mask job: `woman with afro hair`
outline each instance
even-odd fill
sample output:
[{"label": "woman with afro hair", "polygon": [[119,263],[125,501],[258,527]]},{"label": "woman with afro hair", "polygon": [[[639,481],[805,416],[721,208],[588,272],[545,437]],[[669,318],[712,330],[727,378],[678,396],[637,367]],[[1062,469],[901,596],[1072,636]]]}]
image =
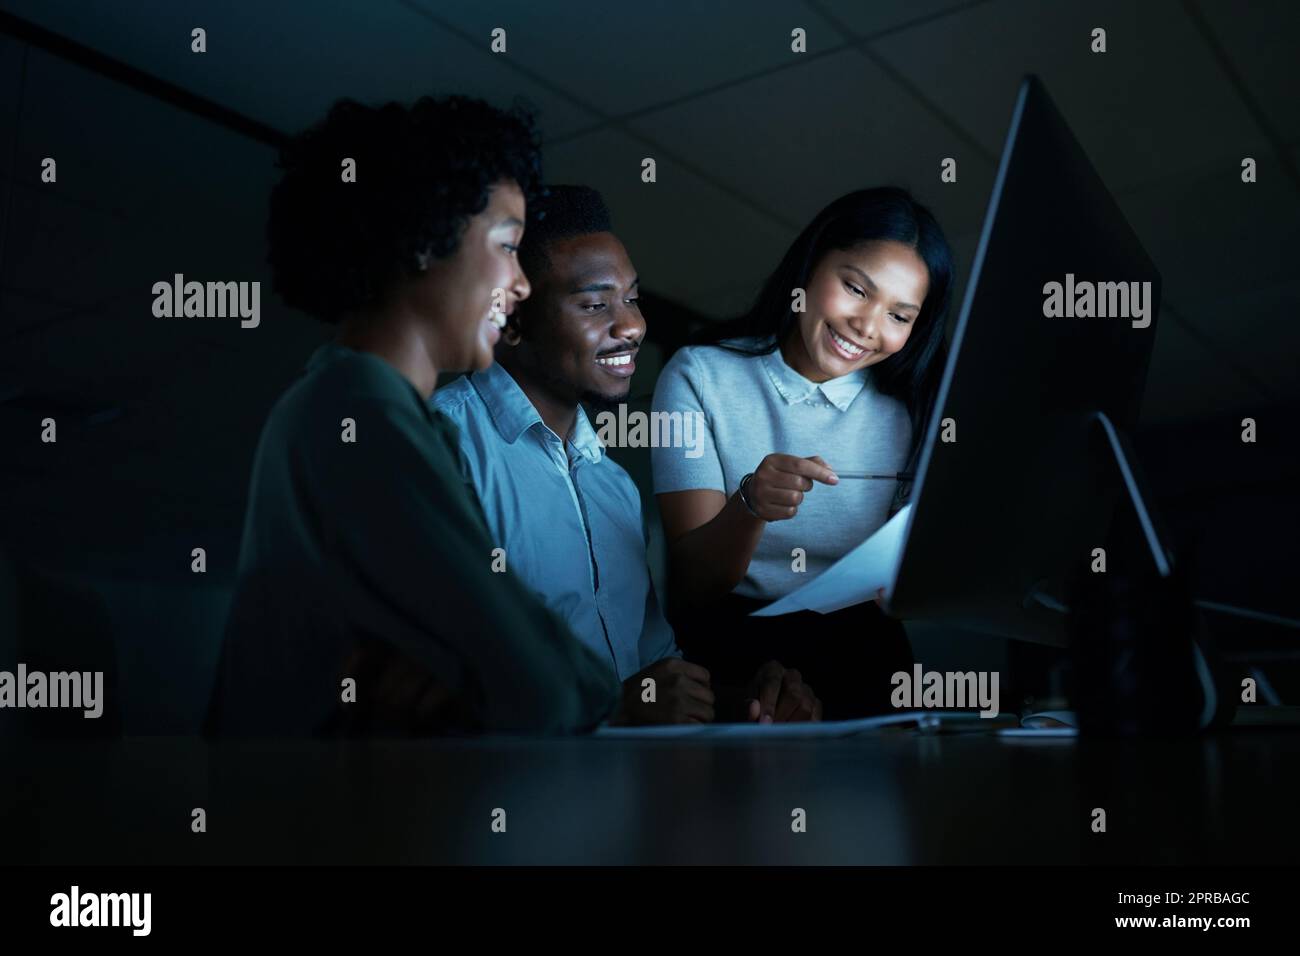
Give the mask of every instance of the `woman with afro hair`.
[{"label": "woman with afro hair", "polygon": [[459,470],[455,427],[427,405],[440,373],[487,368],[504,319],[530,290],[516,257],[528,199],[540,186],[540,160],[534,121],[522,108],[504,112],[472,98],[453,97],[371,107],[345,100],[281,151],[282,178],[272,191],[267,234],[274,289],[287,305],[309,313],[337,330],[273,407],[256,448],[234,597],[205,730],[218,735],[295,735],[501,731],[566,732],[590,728],[610,714],[619,688],[602,664],[510,573]]}]

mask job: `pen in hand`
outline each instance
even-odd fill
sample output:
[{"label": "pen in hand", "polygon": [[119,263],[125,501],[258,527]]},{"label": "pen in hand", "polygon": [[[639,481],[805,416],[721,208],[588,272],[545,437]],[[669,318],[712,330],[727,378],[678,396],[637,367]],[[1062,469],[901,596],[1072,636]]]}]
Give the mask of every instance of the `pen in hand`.
[{"label": "pen in hand", "polygon": [[874,479],[887,480],[910,481],[915,476],[911,473],[902,472],[895,474],[881,474],[862,472],[855,472],[837,471],[836,473],[840,479]]}]

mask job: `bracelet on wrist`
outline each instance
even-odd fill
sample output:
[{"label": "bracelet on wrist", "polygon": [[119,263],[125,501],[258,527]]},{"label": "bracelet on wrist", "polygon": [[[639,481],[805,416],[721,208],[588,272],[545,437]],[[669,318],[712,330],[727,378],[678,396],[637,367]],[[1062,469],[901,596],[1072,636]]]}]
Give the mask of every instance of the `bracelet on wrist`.
[{"label": "bracelet on wrist", "polygon": [[742,477],[738,487],[738,492],[740,499],[748,512],[753,516],[761,519],[761,517],[754,508],[747,495],[747,485],[754,478],[754,473],[751,472]]}]

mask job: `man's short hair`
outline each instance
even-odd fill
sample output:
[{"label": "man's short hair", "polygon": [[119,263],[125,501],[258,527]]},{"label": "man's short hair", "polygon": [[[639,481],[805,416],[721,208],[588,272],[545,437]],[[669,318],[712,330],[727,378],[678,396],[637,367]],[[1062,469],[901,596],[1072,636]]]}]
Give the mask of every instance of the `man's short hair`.
[{"label": "man's short hair", "polygon": [[529,203],[526,226],[519,252],[520,264],[529,279],[538,278],[551,267],[546,248],[552,241],[595,233],[612,231],[610,216],[603,199],[598,191],[590,187],[578,185],[552,185],[545,188],[540,196]]},{"label": "man's short hair", "polygon": [[[346,99],[336,102],[322,121],[292,139],[281,151],[279,165],[285,173],[271,193],[267,232],[274,289],[285,303],[333,324],[350,312],[380,303],[399,279],[420,271],[422,261],[454,254],[468,219],[486,209],[491,186],[505,179],[517,182],[529,203],[540,185],[540,153],[534,117],[524,106],[502,111],[476,98],[452,96],[443,98],[424,97],[409,106],[393,102],[374,108]],[[344,181],[345,160],[355,161],[355,181]]]}]

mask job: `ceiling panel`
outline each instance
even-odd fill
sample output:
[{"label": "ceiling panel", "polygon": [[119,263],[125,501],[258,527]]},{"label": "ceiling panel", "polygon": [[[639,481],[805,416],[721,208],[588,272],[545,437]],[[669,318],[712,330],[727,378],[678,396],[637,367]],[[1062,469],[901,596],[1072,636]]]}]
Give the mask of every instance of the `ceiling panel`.
[{"label": "ceiling panel", "polygon": [[[590,125],[594,117],[562,99],[547,94],[486,54],[476,51],[396,0],[366,3],[349,0],[290,0],[271,4],[254,0],[226,0],[219,4],[185,0],[133,0],[129,3],[84,3],[67,0],[5,0],[14,13],[285,132],[297,130],[319,119],[335,99],[345,95],[362,101],[409,100],[423,94],[457,92],[478,95],[503,104],[525,94],[541,112],[546,131],[555,134]],[[194,54],[190,48],[190,32],[196,26],[207,30],[207,54]]]},{"label": "ceiling panel", "polygon": [[1300,31],[1279,27],[1295,16],[1296,0],[1253,0],[1247,7],[1236,0],[1198,0],[1197,5],[1243,80],[1248,92],[1260,105],[1273,129],[1287,142],[1300,141],[1300,73],[1297,69],[1297,45],[1300,41]]},{"label": "ceiling panel", "polygon": [[975,4],[968,0],[875,0],[865,3],[860,0],[806,0],[808,6],[816,11],[823,12],[846,29],[851,37],[863,37],[896,30],[907,25],[922,22],[960,11]]},{"label": "ceiling panel", "polygon": [[488,48],[492,29],[500,27],[507,31],[507,57],[608,114],[622,114],[696,92],[706,87],[791,63],[800,55],[791,52],[791,32],[796,26],[807,30],[809,54],[843,43],[842,35],[808,7],[783,0],[722,0],[673,3],[649,7],[639,4],[616,4],[600,0],[573,0],[547,5],[527,0],[501,0],[487,5],[477,0],[406,0],[438,17],[454,23]]},{"label": "ceiling panel", "polygon": [[[933,206],[945,230],[952,234],[977,229],[992,182],[994,167],[972,151],[950,130],[916,105],[915,100],[858,52],[848,51],[634,120],[631,127],[674,149],[688,150],[693,161],[724,177],[740,191],[768,205],[797,231],[830,201],[854,189],[887,184],[910,187],[921,201]],[[940,163],[945,156],[958,159],[958,183],[940,183]]]},{"label": "ceiling panel", "polygon": [[[1014,94],[1024,73],[1037,72],[1105,181],[1115,191],[1161,180],[1169,174],[1240,156],[1242,148],[1260,149],[1261,135],[1181,7],[1173,0],[1103,0],[1087,4],[1044,3],[1040,0],[999,0],[893,35],[871,47],[996,154],[1000,150]],[[1107,29],[1107,53],[1090,52],[1092,28]]]}]

